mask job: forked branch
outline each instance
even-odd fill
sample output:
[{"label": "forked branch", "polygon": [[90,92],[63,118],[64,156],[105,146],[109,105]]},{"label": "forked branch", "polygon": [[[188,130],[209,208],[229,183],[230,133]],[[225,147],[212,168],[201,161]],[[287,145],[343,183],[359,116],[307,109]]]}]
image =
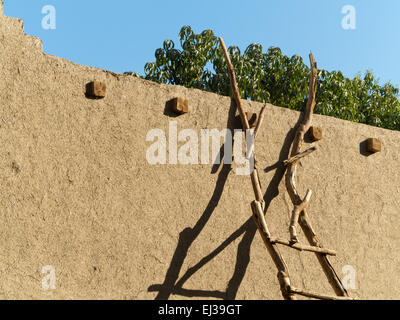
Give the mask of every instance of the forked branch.
[{"label": "forked branch", "polygon": [[315,102],[317,78],[317,65],[311,52],[308,58],[310,58],[311,70],[309,85],[309,95],[303,120],[299,127],[297,129],[294,140],[293,140],[291,153],[285,177],[286,187],[295,208],[292,213],[292,222],[289,228],[292,242],[297,242],[296,229],[295,224],[297,224],[298,216],[298,211],[296,207],[306,205],[307,205],[308,201],[305,205],[298,193],[295,183],[295,178],[297,166],[299,158],[294,158],[300,154],[301,154],[300,150],[303,143],[305,133],[308,131],[311,125],[313,112],[315,106]]},{"label": "forked branch", "polygon": [[[308,217],[305,206],[302,209],[301,207],[304,202],[297,191],[295,181],[297,165],[302,154],[300,151],[303,143],[305,134],[309,129],[311,125],[313,112],[314,111],[317,85],[317,66],[312,54],[309,55],[311,68],[309,86],[308,99],[302,123],[301,123],[296,132],[292,145],[290,157],[287,163],[287,169],[285,179],[286,187],[295,209],[293,210],[291,222],[296,222],[295,223],[299,222],[305,235],[311,246],[322,247],[322,245],[316,236]],[[337,295],[347,297],[348,294],[341,281],[330,262],[326,254],[317,252],[315,252],[318,259],[332,287]],[[295,229],[291,223],[290,230],[292,244],[297,238]],[[299,205],[301,210],[299,215]]]}]

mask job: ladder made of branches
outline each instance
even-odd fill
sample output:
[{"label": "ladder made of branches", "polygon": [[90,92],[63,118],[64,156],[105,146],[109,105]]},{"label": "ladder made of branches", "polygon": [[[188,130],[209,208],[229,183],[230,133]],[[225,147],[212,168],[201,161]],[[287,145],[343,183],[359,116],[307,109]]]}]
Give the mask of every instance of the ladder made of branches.
[{"label": "ladder made of branches", "polygon": [[[255,200],[251,204],[254,220],[265,245],[275,264],[278,270],[278,278],[283,298],[289,300],[295,300],[297,295],[318,299],[331,300],[346,300],[351,299],[329,260],[327,256],[332,256],[337,255],[335,251],[324,248],[316,236],[307,214],[306,208],[309,202],[312,193],[311,190],[307,190],[305,197],[301,198],[296,188],[295,181],[296,170],[299,160],[316,150],[315,146],[303,152],[300,151],[304,140],[304,136],[311,126],[313,112],[315,105],[315,101],[317,81],[317,65],[311,52],[309,56],[311,67],[309,86],[308,99],[303,120],[297,129],[295,136],[292,143],[290,158],[284,162],[286,169],[285,179],[286,187],[294,207],[289,225],[290,240],[286,240],[273,237],[269,231],[264,215],[265,205],[258,173],[256,157],[254,151],[254,168],[250,176],[255,196]],[[287,265],[279,251],[278,244],[286,246],[301,251],[309,251],[315,253],[329,282],[337,296],[333,296],[310,292],[297,288],[292,285]],[[227,63],[233,97],[242,123],[243,130],[248,134],[250,128],[246,114],[242,105],[239,90],[237,84],[235,72],[225,45],[223,39],[219,38],[220,43]],[[298,242],[296,226],[299,223],[310,245],[305,245]],[[265,105],[259,115],[257,124],[254,130],[254,143],[264,118]]]}]

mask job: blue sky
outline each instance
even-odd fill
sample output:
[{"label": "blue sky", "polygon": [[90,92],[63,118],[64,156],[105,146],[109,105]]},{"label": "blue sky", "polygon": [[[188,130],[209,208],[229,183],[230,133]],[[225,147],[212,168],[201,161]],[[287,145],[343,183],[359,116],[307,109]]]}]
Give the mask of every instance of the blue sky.
[{"label": "blue sky", "polygon": [[[40,37],[43,41],[45,53],[55,55],[84,65],[88,65],[121,73],[125,71],[135,71],[142,74],[145,63],[154,60],[154,50],[162,45],[163,40],[171,39],[178,43],[178,32],[183,25],[190,25],[197,33],[207,29],[213,29],[216,35],[223,37],[227,45],[237,45],[244,50],[249,44],[254,42],[262,44],[265,50],[271,46],[279,46],[286,55],[300,54],[308,62],[308,52],[313,51],[319,67],[329,70],[342,70],[346,76],[351,77],[368,69],[383,82],[390,81],[396,85],[400,85],[400,41],[399,37],[400,25],[400,0],[250,0],[246,1],[232,0],[206,0],[198,1],[186,0],[154,1],[117,0],[113,1],[99,0],[5,0],[5,15],[22,18],[25,22],[25,33]],[[344,5],[353,5],[356,10],[356,30],[344,30],[340,24],[344,15],[341,11]],[[53,5],[56,10],[56,30],[44,30],[41,23],[44,16],[41,11],[44,5]]]}]

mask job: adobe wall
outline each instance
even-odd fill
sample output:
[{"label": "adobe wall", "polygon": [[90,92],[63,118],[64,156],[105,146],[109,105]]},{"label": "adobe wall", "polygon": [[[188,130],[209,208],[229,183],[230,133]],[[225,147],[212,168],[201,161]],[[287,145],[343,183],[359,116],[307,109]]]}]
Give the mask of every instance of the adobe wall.
[{"label": "adobe wall", "polygon": [[[156,298],[185,299],[194,298],[281,299],[276,269],[264,246],[251,218],[250,204],[253,194],[249,177],[235,175],[235,166],[191,165],[149,165],[146,159],[146,150],[152,142],[146,142],[146,133],[155,127],[168,132],[169,121],[178,121],[178,129],[226,128],[233,118],[231,98],[176,86],[161,85],[135,78],[79,65],[42,53],[41,40],[24,34],[23,21],[0,15],[0,226],[0,298],[33,299],[152,299]],[[309,188],[314,191],[308,211],[314,228],[325,246],[339,253],[331,261],[341,277],[344,265],[352,265],[356,271],[356,290],[350,290],[351,297],[367,299],[400,299],[399,259],[400,231],[399,215],[400,199],[400,133],[315,114],[314,124],[323,128],[324,139],[317,143],[318,150],[303,160],[298,172],[298,187],[302,195]],[[268,104],[264,124],[257,139],[256,150],[261,171],[260,178],[267,200],[267,220],[273,234],[286,238],[292,204],[285,190],[281,161],[287,158],[290,141],[300,113]],[[289,266],[293,282],[297,287],[328,294],[332,291],[313,253],[302,253],[282,247],[281,251]],[[174,118],[164,112],[166,101],[177,96],[188,99],[191,110],[189,114]],[[85,98],[85,85],[95,79],[107,83],[107,95],[102,101]],[[56,290],[42,289],[42,267],[52,265],[56,272]],[[382,141],[382,152],[368,156],[364,155],[362,142],[371,136]],[[244,101],[246,110],[258,112],[264,104]]]}]

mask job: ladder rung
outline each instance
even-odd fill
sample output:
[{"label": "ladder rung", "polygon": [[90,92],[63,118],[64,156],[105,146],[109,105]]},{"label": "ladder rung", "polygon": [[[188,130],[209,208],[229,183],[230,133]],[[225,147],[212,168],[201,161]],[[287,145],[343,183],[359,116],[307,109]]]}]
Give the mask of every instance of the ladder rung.
[{"label": "ladder rung", "polygon": [[325,254],[333,256],[336,256],[336,251],[319,247],[306,245],[298,243],[292,243],[286,240],[277,238],[276,238],[269,240],[273,243],[276,243],[284,245],[295,249],[301,251],[307,251]]},{"label": "ladder rung", "polygon": [[290,287],[290,291],[291,293],[301,295],[306,297],[318,299],[323,300],[354,300],[353,298],[341,296],[332,296],[309,292],[299,289],[292,287]]}]

